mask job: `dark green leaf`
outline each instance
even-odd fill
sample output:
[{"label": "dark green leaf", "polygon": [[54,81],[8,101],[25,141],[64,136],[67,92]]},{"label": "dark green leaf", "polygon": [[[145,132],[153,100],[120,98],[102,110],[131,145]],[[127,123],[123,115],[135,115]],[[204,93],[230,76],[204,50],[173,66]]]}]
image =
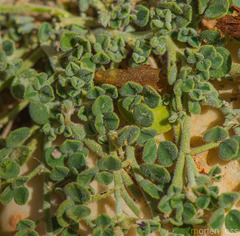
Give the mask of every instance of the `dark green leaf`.
[{"label": "dark green leaf", "polygon": [[111,222],[111,218],[105,214],[101,214],[97,217],[96,222],[96,224],[99,226],[108,226]]},{"label": "dark green leaf", "polygon": [[64,179],[68,174],[69,173],[69,169],[63,166],[55,166],[51,172],[50,177],[53,181],[60,181]]},{"label": "dark green leaf", "polygon": [[158,199],[160,198],[160,191],[158,187],[151,182],[147,180],[144,179],[139,182],[141,183],[139,183],[142,189],[153,198]]},{"label": "dark green leaf", "polygon": [[147,141],[144,147],[143,154],[142,159],[143,157],[143,160],[147,163],[154,163],[156,159],[156,155],[157,149],[156,142],[154,140],[151,140]]},{"label": "dark green leaf", "polygon": [[106,186],[110,184],[113,180],[113,175],[111,173],[107,172],[100,172],[102,173],[98,173],[95,178],[96,178],[96,179],[101,185]]},{"label": "dark green leaf", "polygon": [[71,168],[76,168],[79,172],[85,169],[86,167],[86,161],[83,153],[81,152],[76,152],[72,154],[71,154],[68,160],[68,166]]},{"label": "dark green leaf", "polygon": [[140,133],[140,129],[138,127],[134,126],[125,126],[121,131],[121,133],[117,141],[120,146],[125,145],[130,145],[134,143],[137,139]]},{"label": "dark green leaf", "polygon": [[36,226],[35,222],[31,221],[33,220],[25,219],[21,219],[23,220],[19,220],[16,226],[16,229],[20,231],[33,230]]},{"label": "dark green leaf", "polygon": [[30,134],[30,130],[31,129],[23,127],[25,128],[20,128],[13,131],[9,134],[6,140],[6,147],[9,148],[13,148],[15,147],[22,142],[28,138]]},{"label": "dark green leaf", "polygon": [[64,191],[73,201],[80,202],[88,202],[90,199],[90,195],[87,189],[79,184],[80,183],[75,183],[73,182],[68,184],[64,187]]},{"label": "dark green leaf", "polygon": [[210,129],[204,134],[203,139],[206,142],[218,142],[223,140],[227,138],[228,134],[227,130],[222,127],[218,126],[216,126]]},{"label": "dark green leaf", "polygon": [[90,208],[89,208],[86,206],[79,205],[75,205],[75,206],[70,207],[72,208],[67,209],[66,213],[67,217],[75,221],[79,221],[79,220],[84,218],[88,216],[91,212]]},{"label": "dark green leaf", "polygon": [[135,119],[136,123],[143,127],[149,127],[153,125],[154,121],[154,115],[153,111],[152,111],[144,104],[139,104],[135,106],[134,105],[133,113],[134,121]]},{"label": "dark green leaf", "polygon": [[120,160],[112,156],[108,156],[103,158],[102,158],[99,160],[97,166],[98,164],[99,169],[104,170],[114,171],[118,170],[122,168],[122,165]]},{"label": "dark green leaf", "polygon": [[225,220],[225,224],[226,228],[230,231],[229,232],[235,233],[240,231],[240,212],[238,210],[234,209],[234,210],[229,211],[227,215],[226,216]]},{"label": "dark green leaf", "polygon": [[219,154],[220,158],[224,160],[228,160],[232,158],[238,153],[239,147],[238,143],[235,139],[231,138],[229,139],[228,139],[222,142],[219,146]]},{"label": "dark green leaf", "polygon": [[208,224],[211,229],[216,230],[220,230],[222,227],[224,220],[224,211],[221,207],[220,209],[216,210],[211,217]]},{"label": "dark green leaf", "polygon": [[18,164],[14,161],[12,159],[6,158],[1,161],[0,162],[0,176],[5,179],[7,179],[16,178],[20,172],[20,168]]},{"label": "dark green leaf", "polygon": [[77,39],[76,41],[77,33],[71,32],[68,33],[64,33],[60,41],[60,46],[62,50],[66,50],[70,49],[77,44]]},{"label": "dark green leaf", "polygon": [[171,179],[169,172],[163,167],[159,165],[155,164],[142,164],[140,167],[140,169],[144,176],[147,176],[145,177],[150,178],[159,183],[168,183]]},{"label": "dark green leaf", "polygon": [[99,115],[97,114],[102,114],[106,113],[110,111],[113,111],[113,105],[112,100],[109,96],[105,95],[101,95],[103,96],[99,96],[94,102],[92,107],[92,111],[95,116]]},{"label": "dark green leaf", "polygon": [[20,187],[14,190],[14,201],[19,205],[25,205],[25,204],[27,201],[29,197],[29,192],[27,188],[23,186],[21,187]]},{"label": "dark green leaf", "polygon": [[13,40],[6,40],[5,41],[4,40],[2,44],[2,48],[8,57],[9,56],[10,56],[14,53],[15,49],[15,44]]},{"label": "dark green leaf", "polygon": [[141,92],[143,89],[143,88],[140,84],[132,82],[127,82],[119,91],[120,95],[123,96],[127,96],[136,95],[136,94]]},{"label": "dark green leaf", "polygon": [[175,144],[169,141],[161,141],[158,147],[157,154],[157,159],[160,164],[166,167],[169,167],[176,161],[178,153],[178,150]]}]

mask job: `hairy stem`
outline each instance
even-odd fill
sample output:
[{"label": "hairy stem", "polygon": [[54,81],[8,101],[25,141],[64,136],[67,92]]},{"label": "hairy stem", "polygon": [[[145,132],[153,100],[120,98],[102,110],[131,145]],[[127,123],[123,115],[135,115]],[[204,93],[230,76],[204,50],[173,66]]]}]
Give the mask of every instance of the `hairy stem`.
[{"label": "hairy stem", "polygon": [[[44,184],[43,189],[44,193],[43,210],[44,219],[46,224],[46,235],[49,236],[53,236],[53,231],[51,215],[51,193],[49,185],[49,171],[45,171],[44,174]],[[45,138],[44,147],[44,153],[47,148],[51,147],[51,141],[48,140],[46,136]]]},{"label": "hairy stem", "polygon": [[101,157],[103,157],[107,156],[107,152],[106,154],[103,150],[103,147],[94,140],[89,138],[84,138],[83,143],[84,141],[84,144],[96,154]]},{"label": "hairy stem", "polygon": [[220,142],[211,142],[213,143],[209,143],[193,149],[190,151],[190,155],[196,155],[202,152],[210,150],[210,149],[218,147],[220,144]]},{"label": "hairy stem", "polygon": [[12,5],[4,5],[0,6],[0,12],[3,13],[24,13],[22,14],[29,13],[45,13],[50,14],[57,17],[68,17],[72,16],[72,14],[62,9],[48,6],[38,5],[29,4],[27,5],[16,5],[18,6]]},{"label": "hairy stem", "polygon": [[114,174],[114,178],[115,192],[116,208],[115,206],[116,210],[116,214],[119,216],[122,215],[122,209],[121,192],[122,183],[121,175],[119,171],[115,171]]},{"label": "hairy stem", "polygon": [[178,158],[175,169],[174,174],[171,185],[176,187],[182,189],[184,180],[184,172],[185,158],[186,154],[188,154],[190,150],[190,129],[191,119],[189,115],[186,115],[183,122],[181,137],[180,144],[180,148]]}]

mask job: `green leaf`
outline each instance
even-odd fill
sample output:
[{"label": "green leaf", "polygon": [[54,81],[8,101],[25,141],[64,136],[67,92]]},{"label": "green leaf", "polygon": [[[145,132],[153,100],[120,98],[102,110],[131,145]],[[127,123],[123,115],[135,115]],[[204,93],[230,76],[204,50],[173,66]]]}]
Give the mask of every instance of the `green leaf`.
[{"label": "green leaf", "polygon": [[9,134],[6,140],[6,148],[13,148],[17,146],[19,144],[26,140],[30,135],[30,129],[28,128],[22,127],[24,128],[20,128],[13,131]]},{"label": "green leaf", "polygon": [[18,187],[18,188],[14,190],[14,201],[19,205],[25,205],[29,197],[29,192],[27,188],[23,186],[22,187]]},{"label": "green leaf", "polygon": [[158,133],[156,129],[147,128],[143,128],[143,130],[142,128],[138,137],[137,142],[139,145],[143,144],[155,137],[157,134]]},{"label": "green leaf", "polygon": [[198,8],[199,14],[203,14],[206,9],[208,5],[209,0],[198,0]]},{"label": "green leaf", "polygon": [[84,139],[86,135],[83,125],[79,124],[72,123],[70,126],[71,130],[73,134],[74,139],[80,140],[80,141]]},{"label": "green leaf", "polygon": [[200,102],[189,100],[188,105],[189,111],[193,114],[200,114],[201,112],[201,105],[198,103]]},{"label": "green leaf", "polygon": [[224,209],[220,208],[221,209],[216,210],[211,217],[208,223],[209,227],[214,230],[220,230],[222,227],[224,220]]},{"label": "green leaf", "polygon": [[23,220],[19,220],[16,226],[16,229],[20,231],[28,231],[33,230],[36,226],[35,222],[31,221],[33,220],[25,219],[21,219]]},{"label": "green leaf", "polygon": [[94,125],[96,129],[100,135],[104,135],[106,131],[103,123],[103,116],[104,115],[100,114],[96,116]]},{"label": "green leaf", "polygon": [[220,158],[224,160],[228,160],[232,158],[238,153],[239,147],[238,143],[235,139],[231,138],[230,138],[226,140],[221,143],[220,142],[219,149],[219,154]]},{"label": "green leaf", "polygon": [[51,180],[56,181],[60,181],[64,179],[68,174],[69,173],[69,169],[63,166],[55,166],[51,172],[50,176]]},{"label": "green leaf", "polygon": [[139,26],[142,27],[143,27],[148,23],[149,19],[149,9],[146,7],[141,5],[137,5],[135,8],[136,13],[135,18],[133,18],[135,23]]},{"label": "green leaf", "polygon": [[109,57],[106,53],[102,52],[99,52],[93,56],[92,59],[95,64],[108,64],[110,62],[110,58]]},{"label": "green leaf", "polygon": [[218,142],[223,140],[227,138],[228,134],[227,130],[222,127],[218,126],[216,126],[210,129],[204,134],[203,139],[206,142]]},{"label": "green leaf", "polygon": [[175,144],[169,141],[161,141],[158,147],[157,154],[157,159],[160,164],[166,167],[171,167],[176,160],[178,155],[178,150]]},{"label": "green leaf", "polygon": [[47,103],[53,100],[54,100],[55,96],[54,97],[54,92],[51,86],[50,85],[46,85],[40,90],[39,95],[40,101],[43,103]]},{"label": "green leaf", "polygon": [[226,193],[227,192],[223,193],[222,193],[219,198],[219,206],[222,208],[228,208],[232,206],[230,205],[233,205],[239,198],[239,194],[234,192],[230,192]]},{"label": "green leaf", "polygon": [[113,175],[111,173],[107,172],[103,171],[105,172],[98,173],[95,178],[96,178],[96,179],[101,185],[106,186],[110,184],[113,180]]},{"label": "green leaf", "polygon": [[78,183],[85,186],[89,185],[90,183],[98,172],[98,168],[96,167],[94,167],[83,171],[78,175],[77,180]]},{"label": "green leaf", "polygon": [[229,211],[227,215],[226,216],[225,221],[225,225],[227,229],[228,229],[230,233],[231,232],[235,233],[240,231],[240,212],[238,210],[234,209],[234,210]]},{"label": "green leaf", "polygon": [[70,154],[76,152],[81,151],[83,147],[83,143],[81,141],[75,140],[70,140],[68,139],[66,140],[62,143],[60,147],[60,151],[65,154]]},{"label": "green leaf", "polygon": [[78,33],[70,32],[68,33],[64,33],[60,41],[60,48],[63,50],[68,50],[75,46],[77,43],[77,38],[76,40],[77,34]]},{"label": "green leaf", "polygon": [[168,120],[170,116],[170,113],[169,108],[165,107],[167,106],[161,105],[163,106],[158,106],[157,108],[151,109],[154,114],[154,122],[151,128],[155,129],[159,132],[157,133],[163,133],[169,131],[172,127]]},{"label": "green leaf", "polygon": [[53,167],[60,166],[64,166],[64,161],[65,155],[62,155],[62,153],[58,151],[57,147],[55,146],[53,146],[51,147],[47,149],[46,148],[45,155],[45,160],[48,166]]},{"label": "green leaf", "polygon": [[71,168],[75,168],[80,172],[85,169],[87,165],[86,162],[84,155],[82,152],[76,152],[72,154],[71,154],[68,160],[68,166]]},{"label": "green leaf", "polygon": [[192,226],[190,225],[185,225],[178,227],[174,227],[173,229],[173,233],[177,234],[177,235],[192,236],[192,232],[194,232],[194,230]]},{"label": "green leaf", "polygon": [[133,113],[134,121],[135,119],[136,123],[143,127],[149,127],[153,125],[154,123],[154,115],[153,111],[152,111],[144,104],[139,104],[135,106],[134,105]]},{"label": "green leaf", "polygon": [[234,139],[238,142],[239,148],[239,149],[236,155],[231,158],[231,160],[238,160],[240,157],[240,136],[237,135],[230,137]]},{"label": "green leaf", "polygon": [[143,157],[142,155],[143,160],[147,163],[154,163],[156,159],[156,155],[157,149],[156,142],[154,140],[151,140],[147,141],[144,147],[143,152]]},{"label": "green leaf", "polygon": [[69,62],[66,68],[66,75],[68,76],[72,76],[76,74],[78,73],[76,72],[78,72],[80,68],[77,64],[73,62]]},{"label": "green leaf", "polygon": [[226,48],[222,47],[217,47],[216,49],[217,53],[218,53],[222,56],[223,60],[221,66],[216,69],[210,69],[210,76],[214,78],[218,78],[222,77],[228,73],[230,71],[232,62],[231,54],[230,53]]},{"label": "green leaf", "polygon": [[109,111],[113,111],[113,105],[112,100],[109,96],[105,95],[101,95],[103,96],[99,96],[94,102],[92,108],[92,112],[96,117],[99,114],[103,114],[109,112]]},{"label": "green leaf", "polygon": [[211,201],[209,196],[200,196],[196,201],[196,203],[195,203],[198,208],[202,209],[206,209],[208,206],[210,202]]},{"label": "green leaf", "polygon": [[170,200],[168,196],[166,195],[163,197],[162,197],[158,205],[158,209],[163,213],[170,213],[172,210],[170,204]]},{"label": "green leaf", "polygon": [[0,177],[5,178],[3,179],[7,179],[16,178],[20,172],[20,168],[18,164],[16,162],[9,158],[6,158],[1,161],[0,162]]},{"label": "green leaf", "polygon": [[143,88],[140,84],[133,82],[127,82],[125,85],[120,88],[119,92],[121,96],[128,96],[135,95],[141,92],[142,92]]},{"label": "green leaf", "polygon": [[24,94],[24,98],[26,98],[31,102],[35,103],[39,102],[39,97],[38,92],[34,89],[32,85],[29,85],[26,89]]},{"label": "green leaf", "polygon": [[40,125],[42,125],[48,123],[49,123],[50,114],[49,113],[48,109],[46,105],[41,103],[30,103],[29,108],[29,113],[32,120],[36,123]]},{"label": "green leaf", "polygon": [[2,47],[2,48],[7,56],[9,56],[13,55],[13,54],[15,50],[15,44],[13,40],[5,40],[4,42],[3,40]]},{"label": "green leaf", "polygon": [[64,227],[68,227],[70,225],[71,221],[70,219],[66,217],[66,211],[70,208],[74,206],[74,204],[73,200],[69,199],[64,201],[63,201],[59,207],[58,208],[56,214],[57,221],[60,226]]},{"label": "green leaf", "polygon": [[104,84],[101,86],[105,91],[106,95],[110,96],[112,99],[116,99],[118,96],[118,91],[116,87],[116,86],[108,84]]},{"label": "green leaf", "polygon": [[177,78],[177,67],[175,62],[171,61],[170,64],[168,72],[168,81],[170,85],[173,85]]},{"label": "green leaf", "polygon": [[122,165],[120,160],[112,156],[108,156],[103,158],[102,158],[98,161],[97,166],[98,164],[99,169],[104,170],[114,171],[119,170],[122,168]]},{"label": "green leaf", "polygon": [[89,90],[86,95],[87,98],[90,99],[95,99],[99,96],[104,95],[105,93],[104,89],[101,88],[97,86],[95,86]]},{"label": "green leaf", "polygon": [[86,188],[82,186],[78,183],[73,182],[68,184],[64,187],[64,191],[73,201],[80,202],[88,202],[90,199],[90,195]]},{"label": "green leaf", "polygon": [[221,17],[227,13],[228,12],[229,4],[227,0],[211,0],[210,3],[209,3],[204,15],[209,19],[216,19]]},{"label": "green leaf", "polygon": [[117,141],[117,142],[120,146],[125,145],[130,145],[134,143],[137,139],[140,133],[140,129],[136,126],[125,126],[121,131],[121,133]]},{"label": "green leaf", "polygon": [[14,189],[10,188],[10,186],[7,186],[0,194],[0,202],[4,205],[6,205],[10,203],[13,197],[14,193]]},{"label": "green leaf", "polygon": [[41,25],[39,29],[38,34],[38,35],[40,42],[45,42],[49,39],[50,35],[50,33],[52,30],[51,25],[49,23],[45,22],[42,24]]},{"label": "green leaf", "polygon": [[168,183],[171,179],[171,177],[168,171],[163,167],[159,165],[155,164],[149,164],[145,163],[140,166],[140,170],[143,174],[145,176],[152,179],[158,183],[165,184],[163,183]]},{"label": "green leaf", "polygon": [[194,80],[192,78],[188,78],[184,80],[183,79],[181,86],[182,91],[185,92],[189,92],[194,89]]},{"label": "green leaf", "polygon": [[142,189],[153,198],[158,199],[160,198],[160,191],[158,187],[151,182],[147,180],[144,179],[139,182],[141,183],[139,183]]},{"label": "green leaf", "polygon": [[216,30],[205,30],[201,32],[200,37],[201,41],[202,41],[207,44],[217,46],[224,46],[226,42],[226,41],[225,37],[221,37],[220,32]]},{"label": "green leaf", "polygon": [[196,214],[196,210],[193,204],[191,203],[185,203],[183,206],[183,214],[182,214],[184,218],[189,219],[193,218]]},{"label": "green leaf", "polygon": [[76,205],[66,210],[66,216],[71,219],[78,222],[80,220],[88,216],[91,212],[90,208],[86,206],[78,205]]},{"label": "green leaf", "polygon": [[160,105],[161,101],[161,96],[157,93],[155,89],[154,89],[150,86],[147,85],[143,87],[143,95],[145,103],[151,108],[155,108]]},{"label": "green leaf", "polygon": [[119,119],[116,113],[112,112],[108,112],[104,114],[103,119],[104,124],[108,130],[116,130],[118,128],[120,120]]},{"label": "green leaf", "polygon": [[65,229],[62,233],[61,236],[78,236],[78,233],[74,230],[70,228]]},{"label": "green leaf", "polygon": [[112,221],[110,217],[105,214],[101,214],[97,217],[96,222],[96,224],[99,226],[103,226],[105,227],[111,224],[111,220]]}]

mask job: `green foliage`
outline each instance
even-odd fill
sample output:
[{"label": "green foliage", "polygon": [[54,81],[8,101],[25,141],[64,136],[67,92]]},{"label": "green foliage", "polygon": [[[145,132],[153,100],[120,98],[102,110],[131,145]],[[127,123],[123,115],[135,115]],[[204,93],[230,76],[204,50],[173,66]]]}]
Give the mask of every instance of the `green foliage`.
[{"label": "green foliage", "polygon": [[99,169],[104,170],[115,171],[121,169],[122,165],[120,160],[112,156],[108,156],[103,158],[98,161],[98,165]]},{"label": "green foliage", "polygon": [[228,139],[222,142],[219,146],[219,154],[220,158],[224,160],[228,160],[232,158],[238,153],[239,147],[238,143],[235,139],[231,138]]},{"label": "green foliage", "polygon": [[86,202],[90,200],[90,195],[86,188],[77,183],[73,182],[68,184],[64,187],[64,191],[73,201],[80,202]]},{"label": "green foliage", "polygon": [[171,167],[177,158],[178,152],[178,150],[175,144],[169,141],[161,141],[158,147],[157,154],[157,159],[160,164],[166,167]]},{"label": "green foliage", "polygon": [[160,166],[156,164],[142,164],[140,167],[140,169],[144,176],[145,176],[152,179],[158,183],[167,183],[171,180],[169,172],[163,167]]},{"label": "green foliage", "polygon": [[231,232],[236,232],[240,231],[240,213],[239,211],[234,209],[234,210],[229,211],[226,216],[225,223],[227,229]]},{"label": "green foliage", "polygon": [[20,187],[14,190],[14,201],[19,205],[25,205],[25,204],[27,201],[29,197],[29,192],[27,188],[23,186],[21,187]]},{"label": "green foliage", "polygon": [[[227,0],[211,0],[209,4],[206,9],[205,14],[205,16],[209,19],[214,19],[219,18],[226,14],[228,10],[229,4]],[[204,2],[205,4],[208,2]],[[200,1],[202,0],[198,0]]]},{"label": "green foliage", "polygon": [[156,144],[154,140],[149,140],[149,142],[148,140],[144,146],[143,155],[142,157],[143,159],[146,163],[154,163],[156,159],[156,156],[157,148]]},{"label": "green foliage", "polygon": [[109,185],[113,180],[113,175],[111,173],[103,171],[104,172],[98,173],[97,173],[96,177],[95,177],[98,182],[102,185],[105,186]]},{"label": "green foliage", "polygon": [[209,227],[214,230],[220,230],[224,222],[224,210],[221,208],[220,208],[214,212],[208,223]]},{"label": "green foliage", "polygon": [[[226,15],[231,16],[233,9],[230,4],[240,7],[239,0],[157,1],[134,1],[124,0],[110,1],[74,0],[60,5],[57,1],[47,6],[24,5],[14,6],[9,5],[0,7],[0,23],[2,31],[0,46],[0,89],[3,99],[0,117],[0,125],[2,136],[0,140],[0,203],[6,205],[13,200],[20,205],[26,205],[31,192],[26,187],[28,182],[37,175],[43,175],[44,182],[43,191],[44,200],[42,221],[46,226],[46,235],[78,235],[79,221],[84,220],[93,231],[89,234],[109,236],[126,234],[132,226],[136,228],[137,234],[146,236],[157,230],[161,235],[176,234],[191,235],[193,228],[197,225],[203,225],[206,212],[211,214],[208,224],[211,229],[220,230],[224,222],[224,215],[226,210],[225,225],[229,230],[239,231],[239,210],[232,210],[240,195],[235,192],[219,193],[219,189],[211,183],[223,180],[220,167],[214,166],[207,174],[199,172],[192,156],[217,147],[221,159],[231,161],[238,160],[240,156],[239,109],[235,109],[220,96],[217,85],[226,81],[234,81],[233,73],[240,74],[237,62],[232,63],[231,53],[225,46],[227,40],[232,42],[231,37],[237,37],[235,30],[225,30],[218,28],[205,30],[200,21],[204,19],[218,19]],[[208,105],[221,110],[225,119],[222,127],[216,126],[207,130],[203,136],[203,140],[208,143],[192,149],[191,142],[191,116],[203,113],[202,105]],[[112,193],[115,197],[116,214],[110,216],[101,212],[95,218],[91,216],[90,203],[106,199]],[[16,235],[38,235],[36,226],[39,222],[26,219],[18,222]],[[152,213],[152,219],[143,219],[141,209],[135,203],[135,198],[143,198]],[[41,164],[26,174],[22,168],[38,153],[42,153]],[[122,199],[136,216],[128,215],[122,208]],[[59,201],[57,210],[50,205],[55,194]],[[96,181],[105,188],[103,192],[98,192],[95,185]],[[97,161],[91,162],[92,152],[97,155]],[[170,227],[169,233],[164,229],[167,223]],[[5,135],[12,126],[14,130]]]},{"label": "green foliage", "polygon": [[206,142],[218,142],[223,140],[227,138],[228,134],[228,132],[223,128],[219,126],[215,126],[217,127],[214,127],[210,129],[204,134],[203,139]]}]

